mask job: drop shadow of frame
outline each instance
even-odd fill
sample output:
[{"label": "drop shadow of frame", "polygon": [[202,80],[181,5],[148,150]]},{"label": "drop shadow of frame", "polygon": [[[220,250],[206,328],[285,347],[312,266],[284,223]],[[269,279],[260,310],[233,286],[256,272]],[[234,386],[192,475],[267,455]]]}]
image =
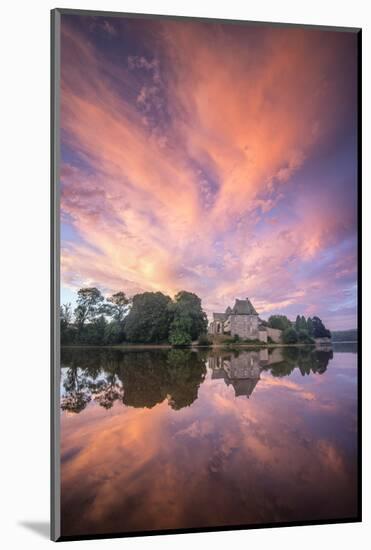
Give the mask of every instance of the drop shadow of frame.
[{"label": "drop shadow of frame", "polygon": [[46,522],[40,521],[21,521],[17,523],[23,527],[32,531],[40,536],[40,537],[49,539],[50,537],[50,523],[45,521]]}]

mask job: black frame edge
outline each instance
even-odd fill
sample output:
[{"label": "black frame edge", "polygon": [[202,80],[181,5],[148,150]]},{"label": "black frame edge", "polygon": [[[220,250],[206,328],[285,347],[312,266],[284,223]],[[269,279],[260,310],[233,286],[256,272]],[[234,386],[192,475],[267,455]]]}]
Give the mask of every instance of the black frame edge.
[{"label": "black frame edge", "polygon": [[362,499],[362,430],[362,344],[363,338],[362,334],[363,330],[362,317],[362,283],[363,279],[362,272],[362,28],[357,31],[357,223],[358,231],[357,254],[357,308],[358,338],[357,361],[357,403],[358,415],[357,419],[358,437],[357,453],[358,461],[358,511],[359,521],[362,521],[363,504]]}]

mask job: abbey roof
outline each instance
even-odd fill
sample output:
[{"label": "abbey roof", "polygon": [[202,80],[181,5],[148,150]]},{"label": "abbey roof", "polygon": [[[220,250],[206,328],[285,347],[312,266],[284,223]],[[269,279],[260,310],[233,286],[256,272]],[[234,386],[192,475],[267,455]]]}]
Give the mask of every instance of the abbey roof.
[{"label": "abbey roof", "polygon": [[232,314],[237,315],[258,315],[258,314],[254,307],[249,299],[250,298],[247,298],[243,300],[237,299],[235,300],[235,304],[232,310]]},{"label": "abbey roof", "polygon": [[225,313],[213,313],[213,320],[216,321],[222,321],[222,322],[226,321],[229,315],[258,315],[258,314],[251,302],[248,298],[244,299],[236,299],[233,308],[227,307]]}]

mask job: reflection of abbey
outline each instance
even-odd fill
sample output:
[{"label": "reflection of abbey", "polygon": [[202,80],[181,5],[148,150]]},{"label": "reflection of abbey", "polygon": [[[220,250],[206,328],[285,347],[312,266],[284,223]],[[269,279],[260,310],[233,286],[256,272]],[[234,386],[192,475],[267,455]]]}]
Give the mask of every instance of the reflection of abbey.
[{"label": "reflection of abbey", "polygon": [[250,398],[261,378],[262,371],[270,371],[275,376],[288,376],[297,367],[303,376],[312,373],[323,374],[326,370],[329,362],[333,357],[332,348],[326,350],[322,347],[318,349],[297,349],[294,354],[285,352],[285,347],[274,347],[250,351],[212,351],[208,357],[208,366],[211,371],[211,380],[223,380],[227,386],[232,386],[236,397],[243,396]]},{"label": "reflection of abbey", "polygon": [[281,331],[277,329],[273,329],[264,325],[260,319],[257,312],[249,299],[236,299],[233,308],[228,307],[224,313],[213,313],[213,320],[209,325],[209,333],[215,335],[221,334],[240,337],[241,339],[258,340],[266,343],[270,337],[274,342],[280,342],[281,338]]},{"label": "reflection of abbey", "polygon": [[262,350],[239,354],[221,353],[215,355],[211,355],[208,360],[208,364],[212,371],[212,379],[223,379],[227,385],[232,385],[234,389],[236,397],[243,396],[250,397],[260,379],[260,374],[263,367],[267,365],[269,361],[268,350],[264,349]]}]

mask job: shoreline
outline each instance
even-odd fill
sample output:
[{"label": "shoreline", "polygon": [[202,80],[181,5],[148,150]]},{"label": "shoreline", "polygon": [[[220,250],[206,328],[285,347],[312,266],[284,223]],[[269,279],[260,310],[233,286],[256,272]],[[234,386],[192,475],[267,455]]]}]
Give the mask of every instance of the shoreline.
[{"label": "shoreline", "polygon": [[256,349],[279,348],[291,348],[314,347],[321,348],[330,345],[332,346],[338,344],[358,344],[358,341],[346,342],[342,342],[333,342],[330,344],[294,344],[272,343],[262,345],[256,344],[249,344],[245,343],[239,344],[235,343],[227,344],[215,344],[210,346],[204,345],[177,346],[173,346],[169,344],[128,344],[106,345],[81,345],[81,344],[61,346],[61,349],[115,349],[128,350],[173,349],[182,349],[186,350],[204,349],[208,350],[217,349],[232,349],[239,348]]}]

